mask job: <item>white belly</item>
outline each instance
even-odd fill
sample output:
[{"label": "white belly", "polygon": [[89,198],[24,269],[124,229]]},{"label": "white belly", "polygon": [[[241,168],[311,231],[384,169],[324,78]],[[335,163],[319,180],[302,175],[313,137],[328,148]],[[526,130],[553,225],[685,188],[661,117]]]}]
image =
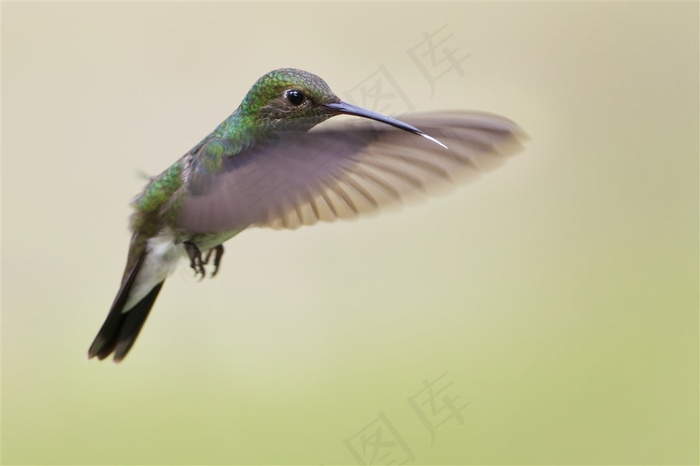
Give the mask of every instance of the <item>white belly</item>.
[{"label": "white belly", "polygon": [[187,256],[182,243],[175,245],[174,238],[171,234],[162,234],[147,240],[146,246],[147,251],[145,261],[141,266],[130,293],[122,312],[127,312],[132,308],[152,290],[157,285],[161,282],[175,270],[180,258]]}]

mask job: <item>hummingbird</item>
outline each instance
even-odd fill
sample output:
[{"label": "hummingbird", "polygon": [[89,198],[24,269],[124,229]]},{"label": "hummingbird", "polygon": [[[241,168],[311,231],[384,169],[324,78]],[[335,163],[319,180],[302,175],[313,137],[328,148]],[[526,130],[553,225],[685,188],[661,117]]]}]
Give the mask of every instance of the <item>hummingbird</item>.
[{"label": "hummingbird", "polygon": [[[224,251],[223,243],[250,227],[293,229],[305,225],[351,218],[453,185],[491,169],[522,148],[525,133],[513,122],[497,115],[470,111],[453,111],[411,114],[399,120],[342,101],[319,76],[298,69],[284,68],[267,73],[255,83],[234,112],[169,168],[151,179],[132,202],[133,212],[130,218],[131,239],[121,285],[104,322],[89,349],[87,358],[122,360],[132,348],[165,281],[182,259],[187,259],[196,276],[205,277],[211,259],[212,276],[217,276]],[[354,116],[333,121],[323,122],[337,115]]]}]

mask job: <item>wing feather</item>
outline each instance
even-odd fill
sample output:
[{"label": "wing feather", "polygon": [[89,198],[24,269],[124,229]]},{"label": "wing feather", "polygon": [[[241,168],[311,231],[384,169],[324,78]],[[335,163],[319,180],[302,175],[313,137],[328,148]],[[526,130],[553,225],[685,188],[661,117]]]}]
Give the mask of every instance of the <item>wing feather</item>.
[{"label": "wing feather", "polygon": [[178,221],[179,226],[194,233],[203,233],[244,229],[250,226],[293,229],[302,226],[354,217],[414,198],[436,193],[476,177],[501,165],[507,157],[521,151],[525,135],[514,122],[498,116],[473,112],[441,112],[443,113],[407,115],[403,120],[447,145],[446,149],[425,138],[368,120],[354,118],[353,122],[325,123],[307,133],[290,135],[278,140],[256,145],[234,156],[226,157],[218,171],[210,172],[197,160],[206,160],[206,154],[195,154],[187,185],[195,187],[183,201]]}]

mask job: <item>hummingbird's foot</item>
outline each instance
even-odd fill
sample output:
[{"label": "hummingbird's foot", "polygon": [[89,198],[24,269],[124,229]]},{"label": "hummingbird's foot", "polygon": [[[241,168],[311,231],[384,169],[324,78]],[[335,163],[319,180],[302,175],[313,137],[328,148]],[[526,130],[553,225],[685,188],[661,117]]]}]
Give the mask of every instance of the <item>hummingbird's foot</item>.
[{"label": "hummingbird's foot", "polygon": [[190,260],[190,266],[195,272],[195,276],[201,274],[203,279],[205,275],[205,270],[204,265],[206,262],[203,263],[202,260],[201,252],[197,246],[193,243],[189,241],[185,241],[183,244]]},{"label": "hummingbird's foot", "polygon": [[224,253],[224,249],[223,245],[219,245],[214,248],[209,249],[202,264],[207,265],[211,256],[213,252],[215,253],[213,262],[214,268],[212,274],[212,278],[216,276],[221,262],[221,259]]}]

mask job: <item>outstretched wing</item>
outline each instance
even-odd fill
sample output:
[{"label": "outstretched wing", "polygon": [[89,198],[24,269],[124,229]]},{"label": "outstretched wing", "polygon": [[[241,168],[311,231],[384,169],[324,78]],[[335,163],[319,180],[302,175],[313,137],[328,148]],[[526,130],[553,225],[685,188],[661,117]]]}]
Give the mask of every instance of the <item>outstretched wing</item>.
[{"label": "outstretched wing", "polygon": [[229,157],[208,153],[206,145],[194,158],[188,177],[189,194],[182,202],[178,225],[194,233],[241,230],[251,225],[281,229],[290,228],[343,218],[350,218],[421,195],[430,194],[463,181],[467,181],[500,165],[506,157],[520,151],[525,136],[515,123],[499,116],[473,112],[443,112],[405,116],[402,120],[445,144],[447,149],[425,138],[382,124],[366,120],[325,123],[307,133],[291,135],[255,146]]}]

